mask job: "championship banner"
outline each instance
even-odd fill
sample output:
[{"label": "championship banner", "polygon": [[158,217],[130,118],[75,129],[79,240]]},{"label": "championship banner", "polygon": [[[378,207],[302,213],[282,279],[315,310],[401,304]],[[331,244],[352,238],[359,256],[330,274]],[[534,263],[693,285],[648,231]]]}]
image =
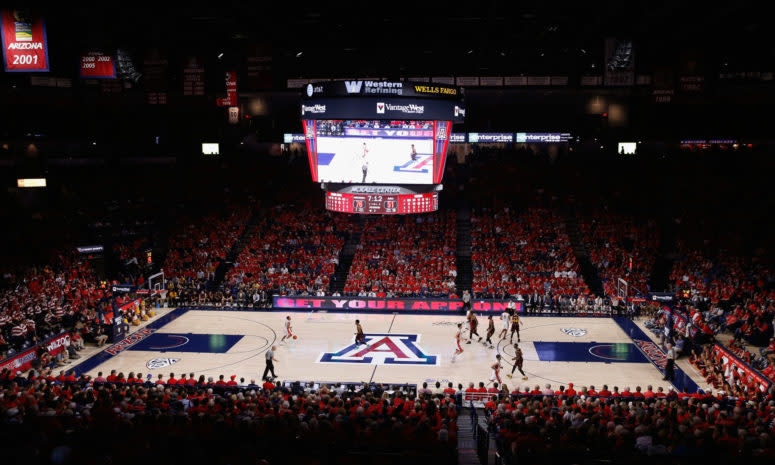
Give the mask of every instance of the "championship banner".
[{"label": "championship banner", "polygon": [[3,10],[0,25],[2,40],[5,72],[49,72],[49,66],[45,25],[42,18],[33,18],[19,10]]},{"label": "championship banner", "polygon": [[225,73],[225,82],[227,97],[216,100],[217,105],[223,107],[234,107],[238,106],[237,83],[237,71],[229,71]]},{"label": "championship banner", "polygon": [[713,348],[714,355],[722,364],[725,370],[724,377],[728,379],[732,377],[743,380],[746,384],[753,382],[760,391],[766,393],[771,385],[772,382],[740,359],[726,348],[716,342]]},{"label": "championship banner", "polygon": [[[465,305],[461,299],[431,298],[384,298],[362,297],[309,297],[287,296],[273,296],[273,307],[280,309],[306,309],[329,310],[347,310],[368,311],[373,310],[404,311],[456,311],[460,313]],[[511,301],[492,299],[471,299],[471,307],[474,311],[497,312],[504,312]],[[518,313],[523,311],[522,303],[514,301]]]},{"label": "championship banner", "polygon": [[254,44],[248,46],[245,54],[246,66],[243,85],[243,88],[252,89],[271,89],[273,86],[273,55],[271,47],[267,44]]},{"label": "championship banner", "polygon": [[607,38],[605,41],[605,55],[604,82],[605,86],[632,86],[635,82],[634,54],[632,41],[626,40],[618,40],[614,38]]},{"label": "championship banner", "polygon": [[205,70],[203,60],[197,56],[189,56],[186,61],[183,68],[183,96],[205,96]]},{"label": "championship banner", "polygon": [[112,79],[116,78],[115,62],[113,56],[95,51],[80,56],[79,74],[81,78],[98,79]]}]

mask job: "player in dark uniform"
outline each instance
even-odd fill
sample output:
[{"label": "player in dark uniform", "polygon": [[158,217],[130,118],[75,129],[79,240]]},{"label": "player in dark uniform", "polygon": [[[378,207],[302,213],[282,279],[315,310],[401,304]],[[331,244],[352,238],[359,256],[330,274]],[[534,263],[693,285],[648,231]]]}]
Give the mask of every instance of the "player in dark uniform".
[{"label": "player in dark uniform", "polygon": [[417,152],[414,144],[411,144],[411,159],[412,161],[416,161],[417,157]]},{"label": "player in dark uniform", "polygon": [[515,342],[514,346],[515,352],[515,356],[511,359],[514,361],[511,373],[507,375],[510,378],[512,378],[514,372],[517,368],[523,376],[523,381],[528,379],[523,369],[523,355],[521,350]]},{"label": "player in dark uniform", "polygon": [[495,331],[495,327],[492,315],[488,315],[488,327],[486,335],[486,339],[485,341],[488,345],[489,343],[489,348],[492,349],[494,348],[491,338],[494,335]]},{"label": "player in dark uniform", "polygon": [[478,334],[477,329],[478,325],[478,321],[476,317],[473,312],[469,312],[468,320],[469,324],[469,341],[467,341],[467,344],[470,344],[474,335],[478,336],[478,342],[482,342],[482,337]]},{"label": "player in dark uniform", "polygon": [[365,336],[359,320],[355,320],[356,329],[355,344],[357,345],[361,344],[365,344]]},{"label": "player in dark uniform", "polygon": [[520,337],[519,328],[522,323],[520,322],[519,317],[516,312],[512,316],[511,332],[510,337],[510,343],[514,342],[513,341],[513,336],[516,331],[516,333],[518,338],[518,342],[521,342]]}]

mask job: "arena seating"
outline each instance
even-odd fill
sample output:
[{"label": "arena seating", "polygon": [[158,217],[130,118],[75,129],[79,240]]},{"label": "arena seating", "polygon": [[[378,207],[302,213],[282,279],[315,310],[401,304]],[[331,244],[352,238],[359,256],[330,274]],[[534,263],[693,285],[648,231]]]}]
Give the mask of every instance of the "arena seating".
[{"label": "arena seating", "polygon": [[[387,387],[375,385],[357,391],[336,387],[323,387],[311,393],[303,388],[241,381],[205,381],[189,384],[158,384],[135,377],[109,382],[105,376],[88,383],[66,374],[41,380],[8,379],[8,372],[3,372],[0,378],[5,394],[0,400],[0,427],[6,444],[15,444],[20,454],[27,443],[42,448],[46,457],[64,454],[89,462],[108,455],[117,464],[179,460],[199,463],[218,462],[227,456],[230,463],[259,463],[260,458],[276,463],[386,463],[400,453],[403,463],[456,463],[458,407],[451,396],[418,395],[414,392],[386,391]],[[17,464],[23,456],[12,456],[1,446],[7,460]],[[57,448],[66,435],[68,446],[65,451]],[[19,428],[14,424],[22,421],[31,428]],[[167,447],[171,439],[177,447]]]},{"label": "arena seating", "polygon": [[517,215],[512,209],[507,207],[501,210],[493,211],[485,208],[475,212],[472,218],[472,259],[474,274],[472,289],[475,297],[491,297],[500,296],[504,293],[525,296],[536,293],[542,295],[549,292],[555,295],[574,296],[589,294],[588,289],[581,275],[562,222],[554,210],[543,208],[529,208]]},{"label": "arena seating", "polygon": [[91,326],[99,320],[99,312],[109,309],[112,305],[109,292],[99,286],[90,265],[73,251],[57,253],[52,259],[51,263],[40,268],[34,267],[12,273],[9,280],[13,286],[0,291],[0,334],[7,345],[2,352],[17,351],[33,346],[48,337],[73,328],[80,320],[86,332],[94,330]]},{"label": "arena seating", "polygon": [[606,295],[615,296],[617,277],[627,280],[631,295],[637,293],[642,294],[648,292],[648,282],[654,263],[659,244],[659,231],[654,221],[639,221],[631,216],[621,215],[599,211],[580,216],[579,224],[585,243],[589,248],[590,261],[595,266],[602,281]]},{"label": "arena seating", "polygon": [[224,286],[231,295],[238,296],[241,291],[243,296],[256,291],[283,294],[313,294],[327,292],[329,282],[338,262],[339,254],[351,227],[350,218],[345,215],[331,213],[318,208],[301,209],[273,210],[259,221],[242,251],[235,261],[234,267],[229,270]]},{"label": "arena seating", "polygon": [[770,400],[761,395],[753,400],[699,393],[654,392],[650,388],[636,396],[590,395],[579,394],[575,396],[541,394],[537,385],[532,393],[495,397],[488,405],[490,431],[497,437],[498,451],[503,463],[592,463],[596,460],[633,463],[648,463],[668,459],[675,463],[688,463],[701,457],[729,460],[742,455],[756,459],[771,460],[775,453],[771,426],[775,413]]},{"label": "arena seating", "polygon": [[243,232],[253,210],[246,204],[231,204],[221,213],[212,212],[198,218],[184,217],[180,219],[176,228],[169,240],[169,247],[163,267],[167,280],[168,288],[174,299],[181,302],[211,302],[223,300],[224,296],[219,292],[210,288],[219,265],[226,257]]},{"label": "arena seating", "polygon": [[344,289],[345,295],[380,296],[448,296],[455,292],[454,272],[456,268],[456,218],[454,212],[448,211],[419,216],[397,216],[377,218],[368,218],[362,232],[361,240],[352,262]]}]

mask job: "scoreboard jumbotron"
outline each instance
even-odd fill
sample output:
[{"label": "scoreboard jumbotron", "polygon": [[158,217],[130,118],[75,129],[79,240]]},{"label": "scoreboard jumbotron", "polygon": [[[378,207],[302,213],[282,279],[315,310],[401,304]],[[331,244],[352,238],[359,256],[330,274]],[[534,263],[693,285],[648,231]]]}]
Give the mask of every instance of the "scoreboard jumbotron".
[{"label": "scoreboard jumbotron", "polygon": [[325,193],[325,207],[333,211],[364,214],[405,214],[431,212],[438,209],[438,197],[444,172],[452,125],[464,122],[465,112],[461,89],[452,86],[406,82],[354,80],[309,83],[304,90],[301,107],[301,114],[312,179],[320,184]]}]

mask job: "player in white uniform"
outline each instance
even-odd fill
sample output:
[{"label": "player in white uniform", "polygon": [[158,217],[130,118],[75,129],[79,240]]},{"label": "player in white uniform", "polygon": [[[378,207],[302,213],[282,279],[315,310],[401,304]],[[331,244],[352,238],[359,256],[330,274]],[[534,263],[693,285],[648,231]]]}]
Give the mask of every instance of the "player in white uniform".
[{"label": "player in white uniform", "polygon": [[456,359],[458,355],[463,353],[463,348],[461,347],[462,329],[463,324],[458,322],[457,327],[457,332],[455,338],[456,344],[456,348],[454,353],[452,357],[452,363],[455,363]]},{"label": "player in white uniform", "polygon": [[369,150],[365,142],[363,144],[361,160],[362,170],[363,175],[362,182],[365,182],[368,170],[368,162],[367,155],[369,151]]},{"label": "player in white uniform", "polygon": [[501,324],[501,331],[499,334],[499,339],[503,339],[507,336],[511,320],[511,314],[507,311],[503,311],[500,316]]},{"label": "player in white uniform", "polygon": [[500,374],[500,370],[502,369],[501,360],[501,355],[497,353],[496,357],[496,361],[491,367],[491,376],[489,380],[488,384],[496,382],[500,384],[501,383]]},{"label": "player in white uniform", "polygon": [[292,340],[293,338],[291,323],[291,317],[287,315],[285,323],[285,333],[280,342],[282,345],[286,340]]}]

